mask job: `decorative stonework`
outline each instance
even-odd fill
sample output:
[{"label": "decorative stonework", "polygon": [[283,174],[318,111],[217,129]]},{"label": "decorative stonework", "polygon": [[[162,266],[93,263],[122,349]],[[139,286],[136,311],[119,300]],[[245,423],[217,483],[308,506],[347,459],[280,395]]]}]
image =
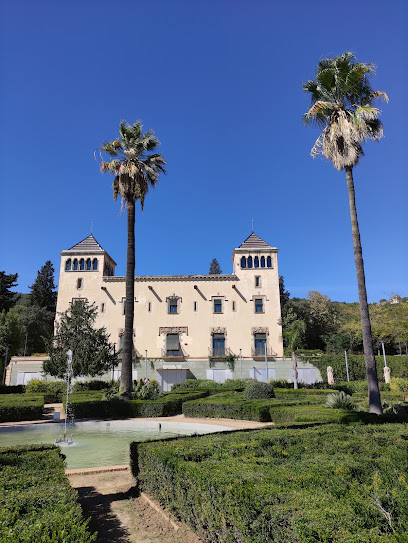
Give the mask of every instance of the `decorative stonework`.
[{"label": "decorative stonework", "polygon": [[227,329],[224,327],[215,327],[210,329],[210,333],[211,335],[216,334],[222,334],[227,335]]},{"label": "decorative stonework", "polygon": [[159,335],[176,334],[183,334],[188,335],[188,327],[159,327]]},{"label": "decorative stonework", "polygon": [[263,334],[269,335],[269,328],[267,327],[251,327],[252,335],[260,333],[265,333]]}]

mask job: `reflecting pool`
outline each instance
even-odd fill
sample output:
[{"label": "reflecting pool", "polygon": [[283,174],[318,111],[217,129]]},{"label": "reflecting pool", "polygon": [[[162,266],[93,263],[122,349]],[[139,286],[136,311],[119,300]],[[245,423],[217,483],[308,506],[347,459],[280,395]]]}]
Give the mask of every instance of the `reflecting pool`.
[{"label": "reflecting pool", "polygon": [[[73,445],[60,445],[63,453],[66,457],[66,463],[68,469],[122,465],[129,463],[129,443],[133,441],[143,441],[154,438],[197,434],[201,435],[220,431],[231,430],[231,428],[216,425],[163,421],[97,421],[77,422],[66,434],[73,439]],[[39,423],[0,427],[0,443],[1,447],[45,443],[52,443],[63,437],[64,427],[63,423]]]}]

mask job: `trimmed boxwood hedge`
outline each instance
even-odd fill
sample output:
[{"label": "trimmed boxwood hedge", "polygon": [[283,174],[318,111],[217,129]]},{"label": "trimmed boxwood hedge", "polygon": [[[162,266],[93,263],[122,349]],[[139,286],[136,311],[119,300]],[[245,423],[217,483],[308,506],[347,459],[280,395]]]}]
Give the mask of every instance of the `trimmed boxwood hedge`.
[{"label": "trimmed boxwood hedge", "polygon": [[186,401],[204,397],[208,395],[208,391],[200,392],[194,392],[182,394],[168,394],[156,400],[132,400],[126,401],[118,399],[106,400],[101,399],[103,393],[96,391],[92,392],[73,393],[70,404],[73,410],[75,418],[118,418],[141,417],[162,417],[176,415],[182,413],[182,404]]},{"label": "trimmed boxwood hedge", "polygon": [[407,450],[408,430],[405,424],[393,424],[358,426],[332,424],[304,429],[264,429],[131,444],[131,466],[140,488],[158,500],[162,505],[191,526],[204,542],[235,543],[263,543],[270,540],[279,543],[335,543],[402,543],[407,541],[408,525],[408,477]]},{"label": "trimmed boxwood hedge", "polygon": [[14,422],[21,421],[38,420],[42,418],[44,407],[44,396],[34,395],[31,396],[23,394],[9,394],[7,395],[0,395],[0,422]]},{"label": "trimmed boxwood hedge", "polygon": [[77,501],[77,495],[70,485],[64,472],[63,456],[57,447],[50,445],[34,445],[25,447],[0,448],[0,542],[7,543],[90,543],[97,537],[90,534],[87,528],[88,522],[84,520],[80,506]]},{"label": "trimmed boxwood hedge", "polygon": [[12,386],[0,385],[0,394],[19,394],[24,393],[25,389],[25,385],[18,385]]}]

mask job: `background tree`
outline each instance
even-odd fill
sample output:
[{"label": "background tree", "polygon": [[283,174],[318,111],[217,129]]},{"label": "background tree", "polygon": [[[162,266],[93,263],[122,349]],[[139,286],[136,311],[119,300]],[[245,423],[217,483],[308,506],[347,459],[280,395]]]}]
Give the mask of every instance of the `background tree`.
[{"label": "background tree", "polygon": [[298,371],[296,350],[302,346],[302,340],[306,330],[306,323],[302,320],[296,318],[296,314],[291,311],[289,311],[283,323],[283,337],[287,346],[291,351],[294,384],[294,388],[298,389]]},{"label": "background tree", "polygon": [[97,315],[97,310],[95,304],[90,305],[84,300],[76,300],[61,318],[56,335],[51,339],[48,347],[49,360],[44,361],[43,366],[44,372],[61,379],[66,371],[67,359],[67,352],[70,348],[73,353],[72,363],[74,376],[97,376],[107,372],[117,361],[117,356],[114,352],[114,345],[110,342],[105,328],[95,329],[94,326]]},{"label": "background tree", "polygon": [[222,274],[222,271],[218,262],[216,258],[214,258],[211,262],[209,272],[210,275],[218,275]]},{"label": "background tree", "polygon": [[2,379],[3,373],[6,350],[7,345],[9,346],[6,364],[8,364],[11,357],[17,354],[23,343],[24,332],[19,320],[18,316],[13,309],[12,309],[7,312],[4,310],[0,312],[0,380]]},{"label": "background tree", "polygon": [[7,312],[10,308],[14,306],[16,301],[16,293],[10,291],[11,288],[17,286],[17,282],[18,274],[6,274],[5,271],[0,271],[0,311],[4,310]]},{"label": "background tree", "polygon": [[284,282],[284,278],[281,274],[279,277],[279,288],[280,298],[281,314],[283,319],[286,314],[286,306],[290,298],[290,292],[289,292],[285,289]]},{"label": "background tree", "polygon": [[382,122],[378,118],[381,111],[373,105],[376,99],[389,100],[385,92],[373,91],[368,77],[374,72],[374,65],[359,63],[351,53],[347,52],[333,59],[323,59],[318,63],[315,80],[310,80],[302,86],[306,92],[310,93],[312,105],[303,117],[305,124],[315,123],[323,129],[311,152],[313,157],[322,154],[331,161],[338,171],[345,170],[348,190],[359,297],[364,351],[368,388],[369,412],[381,414],[382,409],[373,346],[367,298],[362,250],[356,208],[353,175],[353,167],[357,165],[363,153],[362,145],[367,139],[378,140],[383,136]]},{"label": "background tree", "polygon": [[126,287],[124,341],[122,362],[121,381],[121,388],[125,389],[125,393],[129,396],[132,389],[132,362],[133,340],[134,304],[135,246],[135,203],[139,201],[143,212],[144,203],[149,187],[153,187],[157,184],[160,173],[166,173],[164,167],[166,163],[162,155],[155,153],[149,154],[159,146],[160,142],[152,130],[144,133],[141,121],[137,121],[131,126],[125,121],[121,121],[119,127],[119,138],[102,144],[99,151],[108,155],[112,160],[102,162],[101,172],[107,172],[114,175],[113,188],[113,194],[115,201],[119,194],[122,198],[122,204],[127,210],[127,231],[128,235],[127,248]]},{"label": "background tree", "polygon": [[42,307],[55,314],[56,306],[57,294],[55,290],[56,288],[54,281],[54,268],[51,261],[46,261],[45,265],[41,267],[37,274],[37,277],[33,285],[30,286],[31,292],[31,305]]}]

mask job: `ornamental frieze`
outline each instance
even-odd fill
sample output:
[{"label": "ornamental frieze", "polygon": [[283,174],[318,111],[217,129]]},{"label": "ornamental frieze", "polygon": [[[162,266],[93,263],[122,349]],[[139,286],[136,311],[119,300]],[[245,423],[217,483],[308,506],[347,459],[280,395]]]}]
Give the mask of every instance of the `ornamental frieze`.
[{"label": "ornamental frieze", "polygon": [[263,333],[269,335],[269,331],[268,327],[252,327],[252,335],[254,334]]},{"label": "ornamental frieze", "polygon": [[176,334],[183,334],[188,335],[188,327],[159,327],[159,335]]}]

